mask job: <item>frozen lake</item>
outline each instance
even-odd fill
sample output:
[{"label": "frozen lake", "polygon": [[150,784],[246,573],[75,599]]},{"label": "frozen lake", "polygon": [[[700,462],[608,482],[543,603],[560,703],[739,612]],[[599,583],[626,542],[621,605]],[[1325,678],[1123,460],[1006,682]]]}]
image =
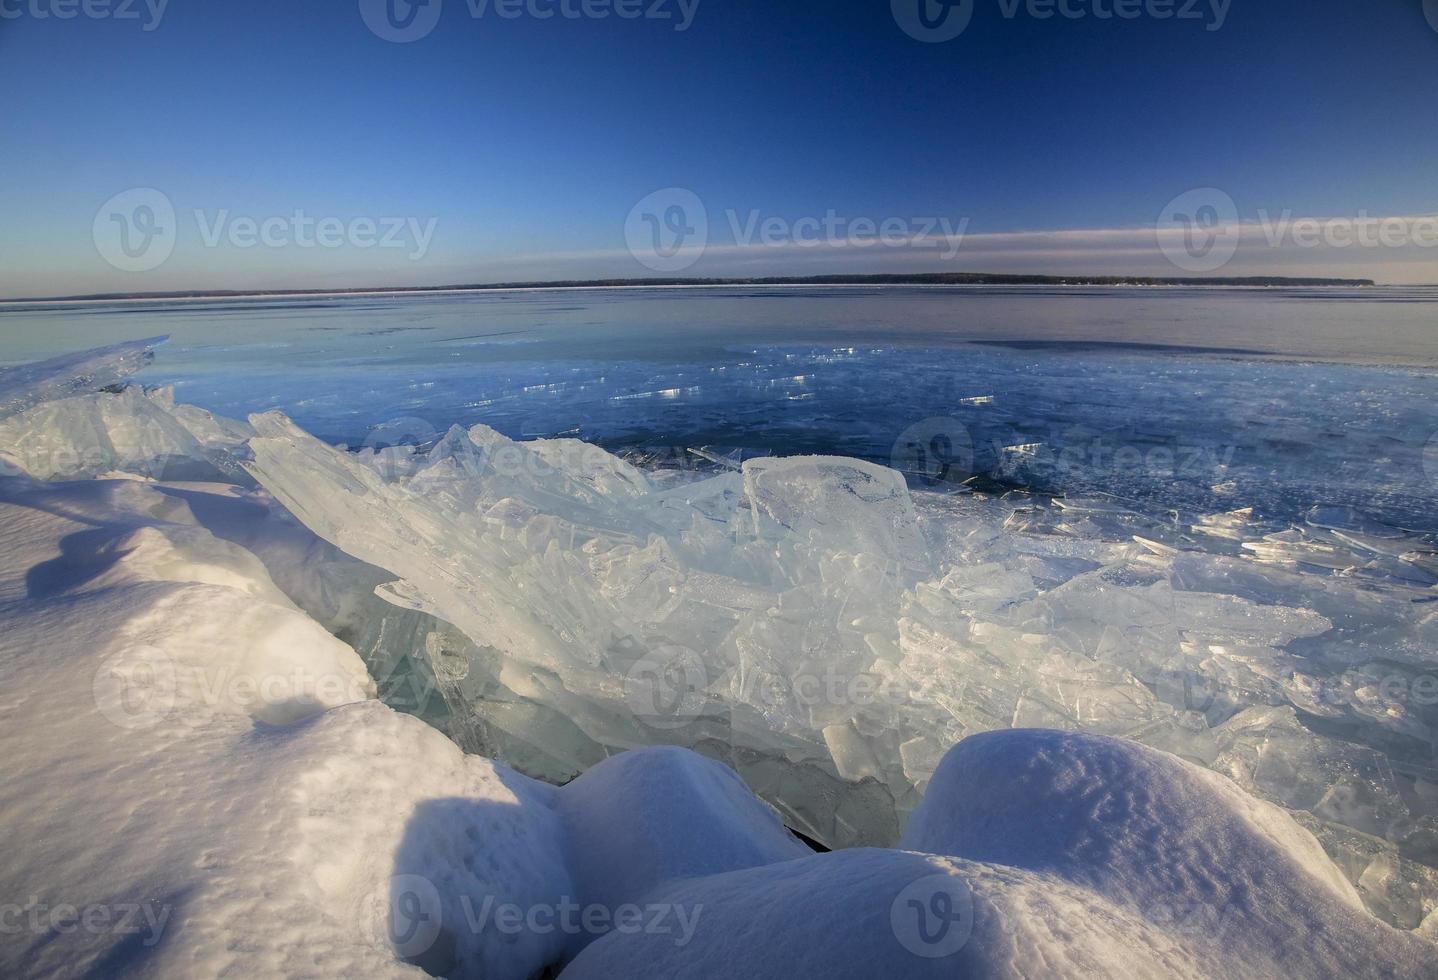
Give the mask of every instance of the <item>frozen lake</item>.
[{"label": "frozen lake", "polygon": [[484,422],[513,437],[573,435],[618,451],[641,450],[667,463],[695,460],[688,450],[707,446],[719,454],[821,453],[860,457],[904,469],[919,488],[958,483],[977,472],[984,488],[1113,493],[1149,507],[1226,511],[1253,505],[1265,516],[1296,520],[1316,504],[1357,507],[1396,527],[1438,530],[1438,379],[1438,289],[1159,289],[1019,287],[768,287],[585,290],[0,306],[0,362],[16,362],[156,334],[173,337],[141,380],[176,385],[179,399],[234,417],[275,407],[326,440],[348,444],[423,439],[454,424]]}]

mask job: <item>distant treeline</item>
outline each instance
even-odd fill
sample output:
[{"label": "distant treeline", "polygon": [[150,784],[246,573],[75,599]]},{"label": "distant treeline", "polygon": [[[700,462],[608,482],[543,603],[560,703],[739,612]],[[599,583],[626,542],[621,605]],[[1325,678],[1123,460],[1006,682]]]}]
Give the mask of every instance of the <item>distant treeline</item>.
[{"label": "distant treeline", "polygon": [[380,293],[427,293],[531,289],[700,286],[728,286],[923,285],[1192,286],[1259,287],[1375,287],[1374,280],[1282,277],[1203,277],[1061,276],[973,273],[922,273],[918,274],[831,275],[800,277],[608,279],[512,282],[409,287],[363,287],[323,289],[247,290],[209,290],[133,293],[110,293],[17,299],[4,302],[23,302],[186,299]]}]

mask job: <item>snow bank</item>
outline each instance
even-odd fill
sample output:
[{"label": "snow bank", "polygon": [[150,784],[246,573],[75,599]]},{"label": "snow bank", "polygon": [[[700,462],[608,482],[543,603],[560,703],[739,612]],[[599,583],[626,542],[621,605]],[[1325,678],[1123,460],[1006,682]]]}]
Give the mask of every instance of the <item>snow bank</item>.
[{"label": "snow bank", "polygon": [[[460,750],[432,728],[370,700],[373,686],[358,656],[293,607],[251,554],[209,535],[173,495],[129,480],[43,486],[0,480],[0,518],[8,543],[0,563],[0,685],[7,706],[0,725],[8,759],[0,797],[10,855],[0,873],[7,937],[0,947],[0,972],[16,976],[110,975],[129,971],[152,976],[406,974],[391,937],[392,894],[412,875],[424,876],[447,900],[482,889],[523,905],[571,893],[550,789]],[[504,941],[460,931],[450,952],[490,976],[525,977],[559,955],[553,940]],[[503,847],[475,848],[480,839],[503,840]]]}]

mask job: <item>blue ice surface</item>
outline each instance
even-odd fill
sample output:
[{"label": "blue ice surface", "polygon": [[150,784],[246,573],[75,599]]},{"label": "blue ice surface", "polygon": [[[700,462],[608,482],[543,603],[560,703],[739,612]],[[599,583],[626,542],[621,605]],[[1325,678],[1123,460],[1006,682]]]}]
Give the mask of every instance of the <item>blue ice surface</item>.
[{"label": "blue ice surface", "polygon": [[0,308],[0,358],[15,360],[159,333],[174,337],[139,379],[178,385],[177,398],[233,417],[278,407],[321,438],[350,445],[399,438],[419,441],[454,424],[486,423],[513,437],[569,435],[672,463],[694,461],[690,448],[712,447],[717,455],[821,453],[861,457],[904,469],[917,489],[948,489],[975,475],[980,489],[1026,488],[1054,494],[1111,493],[1152,511],[1218,512],[1253,506],[1262,516],[1295,521],[1318,504],[1356,508],[1391,526],[1438,531],[1438,290],[1097,289],[1075,288],[725,289],[542,291],[436,296],[390,295]]}]

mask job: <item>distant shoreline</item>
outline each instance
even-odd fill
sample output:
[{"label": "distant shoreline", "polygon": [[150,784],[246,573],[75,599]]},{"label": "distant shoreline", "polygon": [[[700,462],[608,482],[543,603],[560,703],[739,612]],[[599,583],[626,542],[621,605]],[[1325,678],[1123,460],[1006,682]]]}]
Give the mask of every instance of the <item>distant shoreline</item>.
[{"label": "distant shoreline", "polygon": [[665,278],[539,281],[429,286],[314,288],[263,290],[212,290],[109,293],[0,299],[0,305],[123,301],[207,300],[368,295],[443,294],[536,290],[737,287],[770,286],[909,286],[936,285],[1159,287],[1331,287],[1364,288],[1377,286],[1375,280],[1284,277],[1221,277],[1060,276],[965,273],[904,274],[739,278]]}]

